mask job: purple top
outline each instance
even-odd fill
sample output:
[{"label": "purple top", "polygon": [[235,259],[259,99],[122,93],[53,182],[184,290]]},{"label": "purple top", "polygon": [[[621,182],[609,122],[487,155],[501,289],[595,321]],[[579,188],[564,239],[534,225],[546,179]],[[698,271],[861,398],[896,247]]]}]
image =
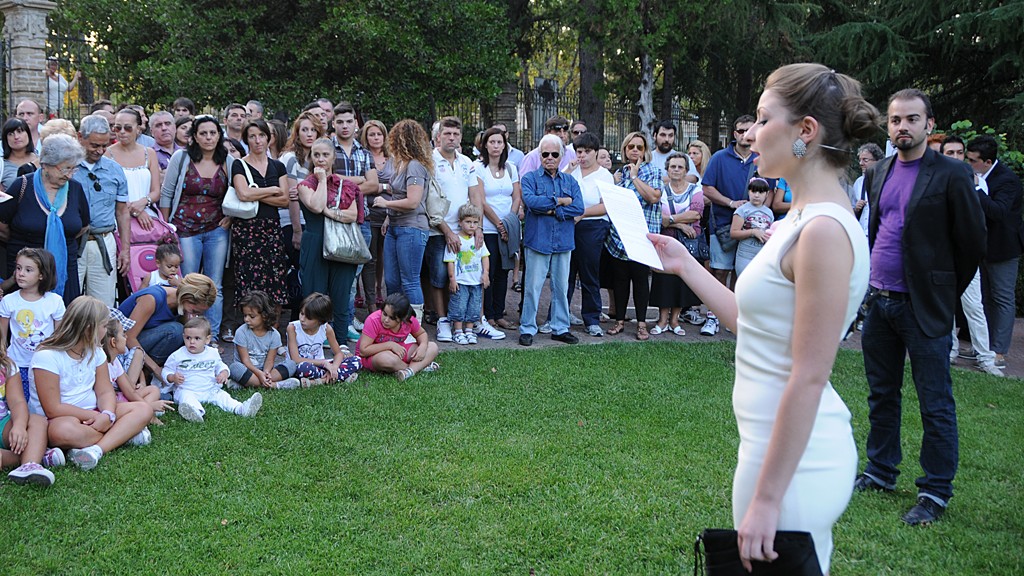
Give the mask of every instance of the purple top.
[{"label": "purple top", "polygon": [[878,289],[909,293],[905,278],[903,263],[902,233],[907,208],[921,164],[921,159],[905,162],[897,158],[882,188],[878,204],[880,218],[879,226],[871,252],[871,266],[870,286]]}]

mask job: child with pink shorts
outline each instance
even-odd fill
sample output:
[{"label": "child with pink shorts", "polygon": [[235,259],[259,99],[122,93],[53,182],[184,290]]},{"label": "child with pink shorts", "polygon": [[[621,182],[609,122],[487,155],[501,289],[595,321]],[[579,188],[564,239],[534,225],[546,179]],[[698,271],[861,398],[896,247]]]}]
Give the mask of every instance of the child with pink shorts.
[{"label": "child with pink shorts", "polygon": [[[367,316],[362,333],[356,347],[356,355],[361,358],[363,370],[385,373],[394,373],[400,382],[422,371],[431,373],[440,367],[434,360],[438,354],[438,347],[435,342],[431,342],[417,319],[412,317],[412,308],[407,297],[401,293],[394,293],[387,296],[382,308]],[[416,341],[407,343],[409,335]]]}]

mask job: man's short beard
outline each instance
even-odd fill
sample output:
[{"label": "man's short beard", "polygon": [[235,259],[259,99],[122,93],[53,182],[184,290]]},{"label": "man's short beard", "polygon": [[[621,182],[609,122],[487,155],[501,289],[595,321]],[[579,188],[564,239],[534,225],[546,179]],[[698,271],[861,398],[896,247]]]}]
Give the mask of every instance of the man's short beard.
[{"label": "man's short beard", "polygon": [[670,152],[672,149],[672,142],[664,142],[658,143],[656,145],[659,152],[664,153]]}]

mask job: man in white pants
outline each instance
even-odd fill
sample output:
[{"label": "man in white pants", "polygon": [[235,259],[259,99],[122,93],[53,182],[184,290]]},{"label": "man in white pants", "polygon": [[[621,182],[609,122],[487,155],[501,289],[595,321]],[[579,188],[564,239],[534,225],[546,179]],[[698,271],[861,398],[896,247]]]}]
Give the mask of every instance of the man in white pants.
[{"label": "man in white pants", "polygon": [[[126,272],[129,263],[127,249],[130,239],[130,219],[127,206],[128,197],[127,182],[123,169],[112,159],[104,155],[110,140],[111,131],[108,121],[101,116],[91,115],[82,119],[80,128],[79,139],[86,155],[79,164],[73,177],[83,188],[89,204],[90,224],[88,236],[82,239],[78,256],[78,274],[82,293],[96,298],[109,307],[114,307],[116,292],[116,273],[118,268]],[[116,227],[125,250],[122,258],[117,258],[117,248],[114,235]]]}]

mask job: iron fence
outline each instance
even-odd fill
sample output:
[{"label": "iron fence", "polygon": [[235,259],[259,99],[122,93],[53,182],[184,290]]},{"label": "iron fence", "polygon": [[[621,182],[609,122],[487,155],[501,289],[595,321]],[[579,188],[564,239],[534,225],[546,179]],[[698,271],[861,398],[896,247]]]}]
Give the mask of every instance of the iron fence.
[{"label": "iron fence", "polygon": [[14,110],[14,104],[12,100],[11,79],[12,58],[10,38],[2,38],[0,41],[0,119],[6,120],[7,118],[11,117]]}]

